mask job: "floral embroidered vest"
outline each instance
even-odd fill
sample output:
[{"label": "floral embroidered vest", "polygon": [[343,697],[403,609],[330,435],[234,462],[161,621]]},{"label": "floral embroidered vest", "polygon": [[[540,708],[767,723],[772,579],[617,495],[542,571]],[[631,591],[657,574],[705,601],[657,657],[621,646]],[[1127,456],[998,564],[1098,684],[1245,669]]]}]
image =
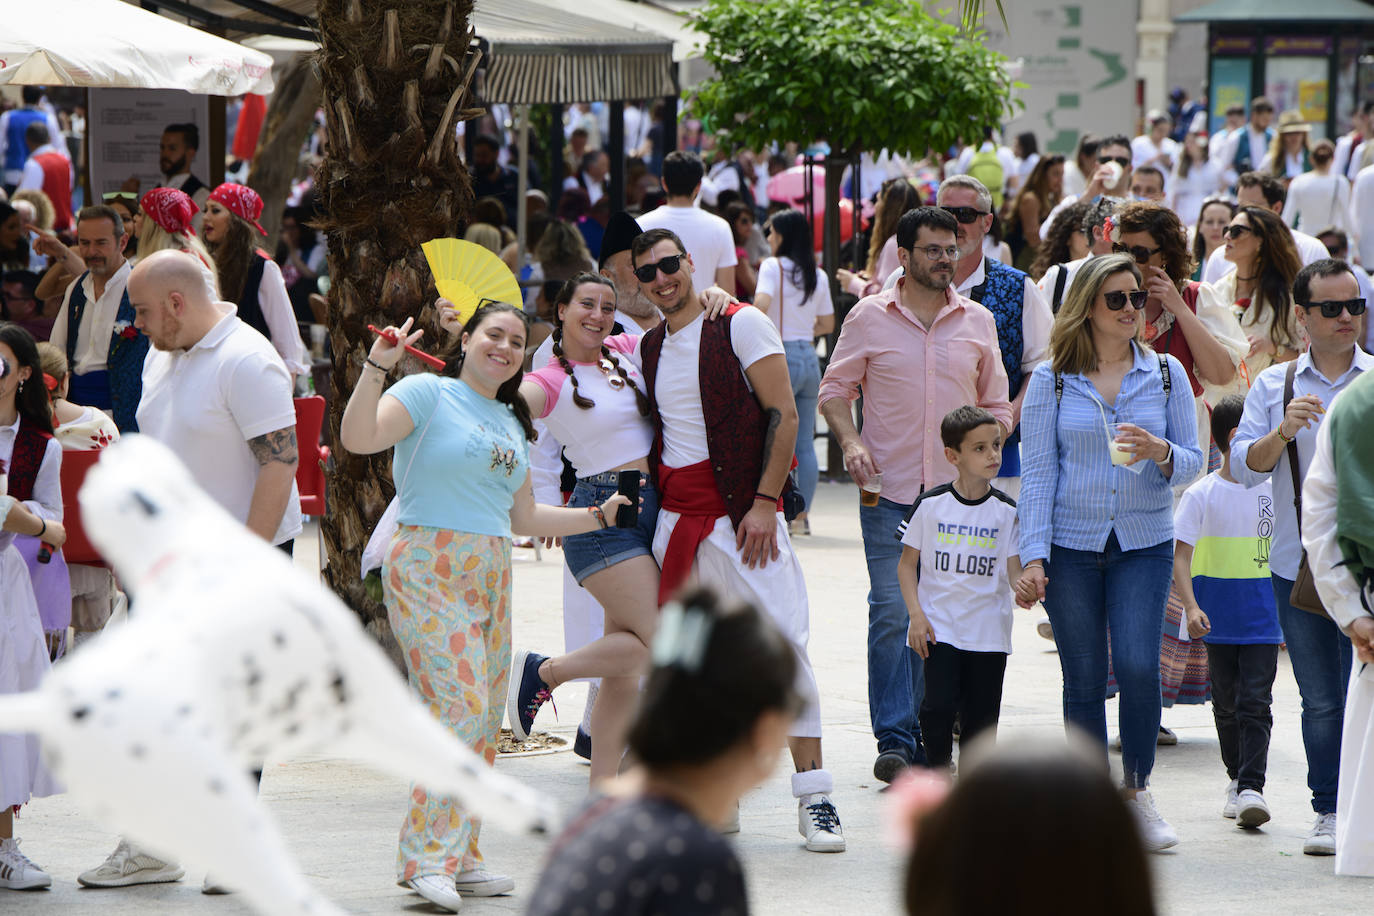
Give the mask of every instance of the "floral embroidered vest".
[{"label": "floral embroidered vest", "polygon": [[[129,299],[126,285],[111,333],[107,359],[107,367],[113,416],[121,433],[137,432],[136,412],[141,396],[141,377],[143,365],[149,346],[149,339],[134,327],[134,311]],[[87,303],[83,282],[88,274],[82,274],[74,285],[69,299],[67,320],[66,353],[69,365],[75,366],[75,353],[81,318]]]}]

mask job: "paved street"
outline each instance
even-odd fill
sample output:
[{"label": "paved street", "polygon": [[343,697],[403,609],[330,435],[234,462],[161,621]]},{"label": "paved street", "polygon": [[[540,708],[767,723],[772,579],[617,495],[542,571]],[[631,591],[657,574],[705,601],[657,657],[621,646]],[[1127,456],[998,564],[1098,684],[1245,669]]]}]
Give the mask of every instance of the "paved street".
[{"label": "paved street", "polygon": [[[811,520],[815,536],[797,539],[810,587],[812,620],[811,652],[822,689],[826,763],[837,779],[836,803],[848,836],[848,853],[828,856],[804,852],[783,761],[769,782],[742,802],[742,832],[735,841],[745,864],[753,909],[766,916],[823,911],[870,914],[900,913],[901,862],[883,842],[882,799],[870,774],[874,751],[866,709],[865,633],[867,584],[859,538],[856,491],[850,485],[822,484]],[[1368,913],[1371,883],[1332,875],[1332,859],[1303,857],[1300,844],[1312,821],[1299,728],[1297,691],[1286,658],[1281,658],[1275,693],[1275,724],[1267,793],[1275,819],[1263,830],[1245,833],[1219,815],[1226,783],[1208,707],[1167,709],[1163,720],[1181,736],[1179,747],[1161,748],[1153,782],[1160,809],[1181,834],[1178,848],[1152,858],[1163,913]],[[310,878],[343,907],[357,913],[427,913],[433,908],[394,884],[395,839],[405,807],[406,784],[339,759],[279,761],[268,766],[261,794]],[[235,897],[202,897],[199,872],[180,884],[102,891],[82,890],[75,874],[98,863],[113,847],[116,838],[60,796],[31,804],[16,825],[26,852],[55,878],[51,892],[0,893],[0,913],[233,914],[248,912]],[[1008,666],[1002,718],[1003,735],[1052,735],[1060,732],[1060,677],[1056,654],[1035,632],[1036,611],[1017,615],[1014,653]],[[522,549],[515,571],[516,644],[546,651],[561,647],[561,552],[546,551],[541,562]],[[516,896],[468,902],[467,914],[520,912],[538,873],[545,844],[492,831],[484,833],[483,848],[491,868],[516,877]],[[571,809],[583,798],[587,770],[569,753],[499,761],[500,770],[538,785]],[[571,684],[556,695],[561,721],[545,706],[538,725],[570,738],[582,711],[582,689]],[[313,556],[313,544],[300,542],[297,562]],[[1065,862],[1062,880],[1074,881],[1073,863]]]}]

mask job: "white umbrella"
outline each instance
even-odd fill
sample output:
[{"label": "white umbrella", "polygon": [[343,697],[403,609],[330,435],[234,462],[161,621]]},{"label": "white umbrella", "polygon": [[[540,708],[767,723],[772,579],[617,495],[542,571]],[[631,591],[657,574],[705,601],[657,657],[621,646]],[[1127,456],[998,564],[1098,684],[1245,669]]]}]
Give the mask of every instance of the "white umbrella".
[{"label": "white umbrella", "polygon": [[0,30],[0,84],[169,89],[178,89],[200,94],[234,96],[246,93],[270,94],[273,87],[270,56],[117,0],[44,0],[40,2],[6,3],[4,28]]}]

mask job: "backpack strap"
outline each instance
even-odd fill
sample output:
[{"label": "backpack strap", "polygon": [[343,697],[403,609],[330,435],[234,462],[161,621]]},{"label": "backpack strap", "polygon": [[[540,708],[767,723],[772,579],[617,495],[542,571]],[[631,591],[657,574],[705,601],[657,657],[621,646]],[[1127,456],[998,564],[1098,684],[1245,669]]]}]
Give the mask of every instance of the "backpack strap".
[{"label": "backpack strap", "polygon": [[1056,407],[1058,408],[1062,401],[1064,386],[1062,374],[1056,372],[1054,373],[1055,385],[1055,393]]},{"label": "backpack strap", "polygon": [[1167,406],[1171,393],[1171,372],[1168,363],[1166,354],[1156,354],[1159,362],[1163,386]]},{"label": "backpack strap", "polygon": [[1067,265],[1063,263],[1059,263],[1051,302],[1052,312],[1056,314],[1062,303],[1067,277]]}]

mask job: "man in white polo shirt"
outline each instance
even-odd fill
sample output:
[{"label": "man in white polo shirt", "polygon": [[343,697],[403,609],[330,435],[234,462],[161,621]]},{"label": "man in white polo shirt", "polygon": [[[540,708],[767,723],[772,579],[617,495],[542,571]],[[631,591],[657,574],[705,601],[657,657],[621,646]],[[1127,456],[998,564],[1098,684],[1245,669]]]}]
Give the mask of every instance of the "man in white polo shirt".
[{"label": "man in white polo shirt", "polygon": [[[129,276],[128,291],[136,326],[153,344],[144,365],[142,394],[137,413],[140,431],[169,446],[186,465],[198,484],[245,527],[289,553],[302,525],[295,479],[298,455],[290,374],[268,339],[238,319],[234,304],[212,301],[197,260],[178,250],[163,250],[143,259]],[[80,875],[78,881],[85,886],[110,887],[178,881],[185,873],[179,864],[160,860],[123,839],[103,864]],[[207,893],[223,892],[208,876],[204,888]]]},{"label": "man in white polo shirt", "polygon": [[666,156],[663,167],[662,182],[667,198],[666,203],[638,218],[639,226],[644,230],[659,228],[671,230],[682,240],[686,253],[691,254],[693,288],[699,291],[715,285],[729,291],[734,291],[734,274],[737,261],[733,236],[729,225],[725,220],[694,205],[704,178],[704,166],[700,157],[690,152],[676,151]]}]

